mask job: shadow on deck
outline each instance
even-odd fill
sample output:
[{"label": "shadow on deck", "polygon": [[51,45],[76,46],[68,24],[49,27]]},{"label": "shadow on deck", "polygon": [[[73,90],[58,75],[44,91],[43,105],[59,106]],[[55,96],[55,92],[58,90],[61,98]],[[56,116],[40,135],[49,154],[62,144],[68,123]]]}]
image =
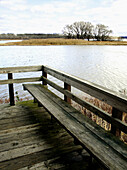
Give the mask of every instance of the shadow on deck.
[{"label": "shadow on deck", "polygon": [[[53,170],[58,169],[62,170],[64,169],[83,170],[90,169],[89,165],[90,159],[91,161],[89,154],[79,145],[75,145],[73,139],[55,120],[51,120],[50,116],[43,107],[37,107],[37,103],[33,103],[31,100],[26,102],[21,102],[11,107],[8,104],[0,105],[0,169],[7,169],[11,170],[20,169],[24,170],[29,169],[38,169],[42,170],[49,169]],[[94,160],[92,164],[93,169],[100,169],[98,164]]]}]

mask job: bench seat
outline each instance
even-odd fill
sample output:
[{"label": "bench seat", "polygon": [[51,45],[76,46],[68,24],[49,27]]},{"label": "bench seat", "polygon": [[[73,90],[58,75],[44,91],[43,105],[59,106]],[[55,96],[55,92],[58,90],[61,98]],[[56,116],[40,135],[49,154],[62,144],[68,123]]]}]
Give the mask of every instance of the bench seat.
[{"label": "bench seat", "polygon": [[93,122],[88,118],[83,115],[69,104],[57,96],[49,90],[42,85],[40,84],[23,84],[24,90],[27,90],[40,104],[44,106],[47,111],[71,134],[89,153],[99,161],[106,167],[109,169],[116,170],[127,170],[127,145],[126,145],[116,137],[108,132],[107,132],[95,123]]}]

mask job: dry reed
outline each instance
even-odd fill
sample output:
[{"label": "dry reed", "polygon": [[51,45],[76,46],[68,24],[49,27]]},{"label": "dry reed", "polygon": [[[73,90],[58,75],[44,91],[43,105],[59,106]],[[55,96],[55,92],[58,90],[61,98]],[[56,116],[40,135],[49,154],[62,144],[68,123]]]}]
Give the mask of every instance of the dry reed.
[{"label": "dry reed", "polygon": [[48,39],[36,39],[24,40],[20,42],[13,42],[2,44],[0,44],[0,46],[11,46],[15,45],[19,46],[17,45],[22,46],[34,46],[49,45],[127,45],[127,41],[89,41],[78,39],[72,39],[56,38],[50,38]]},{"label": "dry reed", "polygon": [[[97,124],[106,130],[109,131],[111,130],[111,124],[101,118],[88,110],[75,102],[72,102],[72,106],[75,108],[83,114],[88,117]],[[109,105],[101,101],[100,100],[93,97],[83,97],[83,99],[99,108],[106,112],[110,114],[112,114],[112,107]],[[121,140],[123,140],[127,145],[127,134],[126,134],[122,132],[121,133]],[[123,116],[122,121],[126,123],[127,123],[127,113],[123,113]]]}]

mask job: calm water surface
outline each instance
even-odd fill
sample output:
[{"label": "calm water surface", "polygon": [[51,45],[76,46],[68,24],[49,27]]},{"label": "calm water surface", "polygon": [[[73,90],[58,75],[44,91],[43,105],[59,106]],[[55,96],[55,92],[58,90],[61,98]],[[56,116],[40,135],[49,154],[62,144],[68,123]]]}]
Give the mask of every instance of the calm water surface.
[{"label": "calm water surface", "polygon": [[0,44],[3,44],[11,42],[19,42],[23,40],[0,40]]},{"label": "calm water surface", "polygon": [[[119,91],[124,92],[122,91],[127,91],[127,46],[5,46],[7,47],[1,46],[0,49],[0,67],[24,66],[33,65],[47,65],[60,70],[71,74],[79,77],[86,80],[90,81],[108,88],[118,92]],[[7,85],[0,85],[0,98],[7,98],[8,96]],[[38,73],[25,73],[21,74],[15,74],[14,76],[15,78],[22,77],[27,77],[38,76]],[[21,96],[26,94],[20,90],[23,88],[19,84],[15,85],[15,89]],[[0,75],[0,79],[6,79],[8,75]]]}]

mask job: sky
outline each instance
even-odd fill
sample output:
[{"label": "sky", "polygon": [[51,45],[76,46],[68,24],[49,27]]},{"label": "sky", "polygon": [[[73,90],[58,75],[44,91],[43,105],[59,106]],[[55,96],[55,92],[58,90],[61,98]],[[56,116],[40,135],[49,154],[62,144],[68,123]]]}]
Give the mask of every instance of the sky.
[{"label": "sky", "polygon": [[118,36],[127,35],[127,0],[0,0],[0,33],[16,33],[14,34],[21,33],[61,33],[65,25],[80,21],[90,22],[94,25],[99,24],[103,24],[109,27],[113,32],[113,36]]}]

